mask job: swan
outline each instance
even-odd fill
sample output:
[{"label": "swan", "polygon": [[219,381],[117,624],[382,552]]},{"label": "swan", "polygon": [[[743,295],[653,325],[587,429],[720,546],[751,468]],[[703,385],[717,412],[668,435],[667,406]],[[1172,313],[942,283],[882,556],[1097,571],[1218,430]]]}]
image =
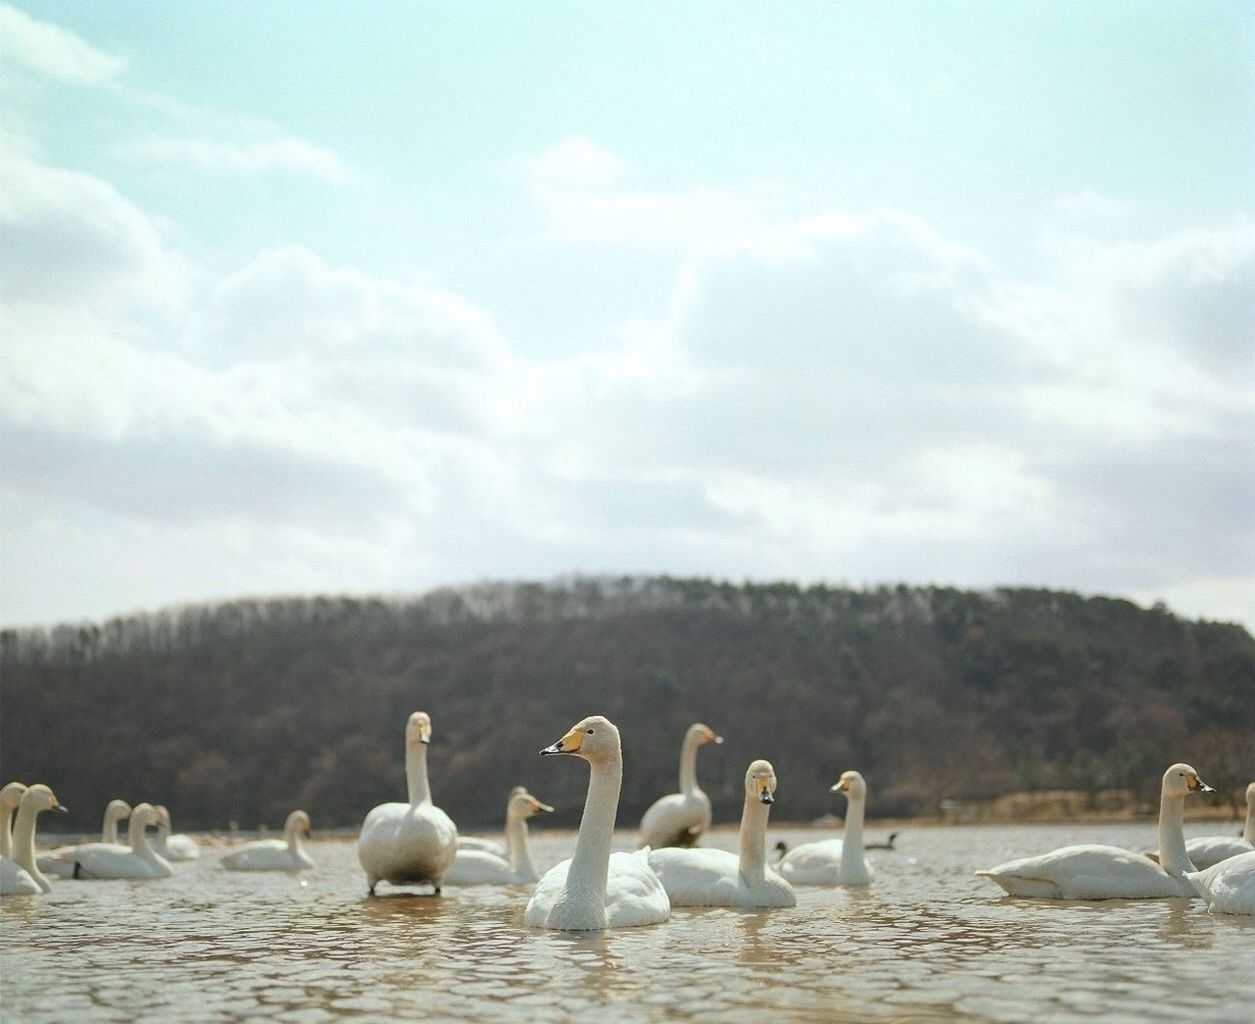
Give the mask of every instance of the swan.
[{"label": "swan", "polygon": [[1043,855],[1013,860],[976,874],[993,880],[1010,895],[1056,899],[1080,899],[1194,897],[1197,892],[1183,876],[1194,869],[1187,853],[1183,833],[1184,800],[1191,792],[1214,792],[1188,764],[1173,764],[1163,775],[1158,830],[1162,866],[1142,855],[1109,845],[1087,844],[1064,847]]},{"label": "swan", "polygon": [[1255,850],[1224,860],[1203,871],[1187,873],[1186,877],[1208,905],[1209,912],[1242,915],[1255,915]]},{"label": "swan", "polygon": [[157,826],[161,819],[158,809],[151,804],[141,803],[131,810],[128,827],[128,845],[99,843],[87,844],[71,850],[63,855],[56,855],[56,859],[69,863],[73,869],[72,876],[77,879],[99,880],[114,879],[146,879],[170,877],[173,873],[171,866],[151,847],[145,830],[149,826]]},{"label": "swan", "polygon": [[440,894],[442,878],[452,862],[457,849],[457,830],[450,818],[431,802],[427,773],[427,750],[432,730],[429,715],[420,711],[410,715],[405,732],[408,804],[396,802],[378,805],[369,812],[363,823],[357,846],[359,862],[367,874],[370,896],[381,880],[394,885],[430,883],[435,894]]},{"label": "swan", "polygon": [[[56,848],[41,855],[36,860],[41,871],[64,878],[72,878],[75,863],[71,860],[61,859],[61,855],[69,853],[86,844],[73,844]],[[131,805],[124,800],[116,799],[110,801],[105,808],[101,832],[101,843],[118,844],[118,822],[128,817],[131,812]]]},{"label": "swan", "polygon": [[690,846],[695,844],[702,834],[710,827],[712,814],[709,798],[698,785],[696,777],[696,758],[698,749],[705,744],[721,744],[723,739],[702,723],[695,723],[687,730],[681,749],[679,775],[679,792],[667,795],[654,802],[646,811],[641,821],[638,847]]},{"label": "swan", "polygon": [[589,717],[576,724],[560,740],[539,752],[543,755],[575,755],[590,763],[589,786],[573,857],[555,866],[542,877],[526,907],[523,920],[528,926],[567,930],[596,930],[657,924],[670,918],[670,902],[660,881],[648,862],[648,850],[612,853],[613,832],[622,778],[622,759],[619,730],[609,721],[600,716]]},{"label": "swan", "polygon": [[779,863],[779,873],[793,884],[860,886],[869,884],[874,873],[864,856],[863,827],[867,787],[863,776],[858,771],[845,771],[829,791],[844,793],[848,802],[843,839],[829,839],[802,844],[788,851]]},{"label": "swan", "polygon": [[297,871],[316,867],[315,863],[304,850],[301,840],[302,834],[307,834],[311,827],[309,818],[305,810],[294,810],[287,817],[284,828],[284,839],[269,839],[250,842],[222,857],[219,862],[223,868],[239,871],[259,871],[278,870]]},{"label": "swan", "polygon": [[11,858],[13,846],[11,826],[14,811],[18,808],[23,794],[27,791],[27,785],[15,781],[7,784],[0,791],[0,812],[3,816],[3,820],[0,824],[0,857]]},{"label": "swan", "polygon": [[1230,858],[1255,850],[1255,782],[1251,782],[1246,789],[1247,812],[1243,831],[1241,837],[1217,835],[1191,838],[1186,843],[1186,849],[1192,864],[1201,871]]},{"label": "swan", "polygon": [[66,808],[60,804],[52,790],[47,785],[37,784],[24,789],[20,798],[11,846],[12,858],[6,857],[0,858],[0,895],[35,895],[49,892],[52,886],[36,865],[34,853],[34,838],[37,814],[47,810],[65,812]]},{"label": "swan", "polygon": [[554,808],[541,802],[517,786],[508,800],[505,832],[509,857],[504,859],[485,849],[468,849],[460,846],[453,862],[444,878],[444,883],[452,885],[478,885],[533,884],[540,878],[531,860],[528,844],[527,819],[540,812],[552,812]]},{"label": "swan", "polygon": [[184,862],[198,859],[200,855],[199,845],[190,837],[185,834],[171,834],[172,824],[169,812],[165,805],[155,805],[158,813],[157,832],[153,846],[160,857],[171,862]]},{"label": "swan", "polygon": [[[492,839],[458,835],[458,850],[482,850],[492,853],[501,858],[508,858],[508,848],[507,843]],[[525,786],[515,786],[511,790],[507,800],[507,806],[510,799],[517,795],[528,792]]]},{"label": "swan", "polygon": [[649,863],[658,875],[673,906],[734,906],[750,908],[796,906],[796,896],[790,884],[766,866],[766,827],[777,784],[773,766],[766,760],[756,760],[750,764],[745,777],[745,794],[739,839],[739,856],[723,850],[666,848],[649,852]]}]

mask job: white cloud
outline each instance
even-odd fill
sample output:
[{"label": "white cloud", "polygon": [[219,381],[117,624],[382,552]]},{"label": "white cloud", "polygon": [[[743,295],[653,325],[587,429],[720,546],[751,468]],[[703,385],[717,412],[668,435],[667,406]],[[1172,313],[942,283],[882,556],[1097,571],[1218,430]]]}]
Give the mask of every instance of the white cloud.
[{"label": "white cloud", "polygon": [[14,61],[42,75],[71,84],[92,86],[107,83],[120,75],[127,65],[126,59],[100,50],[73,33],[47,22],[39,21],[10,5],[4,3],[0,8],[0,59]]},{"label": "white cloud", "polygon": [[284,136],[241,142],[231,142],[192,137],[172,138],[157,138],[130,143],[118,147],[118,155],[147,162],[180,164],[221,174],[248,175],[278,170],[307,174],[336,183],[343,183],[351,177],[348,169],[334,153],[298,139]]}]

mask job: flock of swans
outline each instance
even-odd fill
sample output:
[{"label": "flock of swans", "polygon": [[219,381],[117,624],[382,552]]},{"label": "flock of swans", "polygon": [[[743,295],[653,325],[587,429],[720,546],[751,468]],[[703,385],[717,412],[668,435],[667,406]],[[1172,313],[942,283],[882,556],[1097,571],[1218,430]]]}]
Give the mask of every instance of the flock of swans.
[{"label": "flock of swans", "polygon": [[[738,854],[695,845],[711,823],[711,803],[696,781],[698,748],[723,740],[702,723],[689,727],[681,750],[680,791],[657,800],[642,818],[638,848],[632,852],[612,851],[623,766],[620,735],[614,724],[599,715],[582,720],[540,754],[575,756],[590,765],[587,797],[572,856],[540,876],[529,854],[527,820],[552,809],[520,786],[511,791],[506,808],[505,844],[459,836],[453,820],[432,801],[426,761],[433,728],[426,712],[414,712],[405,726],[405,755],[408,801],[381,803],[365,816],[356,851],[372,897],[378,885],[430,885],[437,895],[445,885],[533,885],[523,920],[532,927],[579,931],[650,925],[667,921],[673,906],[722,906],[764,909],[795,907],[794,885],[865,886],[873,881],[862,832],[867,785],[859,771],[845,771],[833,787],[849,804],[842,838],[805,843],[768,862],[766,831],[778,781],[771,763],[756,759],[746,769]],[[978,871],[1012,896],[1067,900],[1134,899],[1201,896],[1212,912],[1255,915],[1255,782],[1246,791],[1248,810],[1242,838],[1215,836],[1184,840],[1184,804],[1190,793],[1214,792],[1191,766],[1175,763],[1162,778],[1157,850],[1139,853],[1100,844],[1074,845]],[[64,846],[35,856],[35,818],[43,811],[65,811],[48,785],[12,783],[0,790],[0,893],[36,895],[51,889],[47,874],[71,880],[169,878],[172,861],[198,858],[197,844],[187,836],[171,835],[171,817],[164,806],[113,800],[106,809],[100,842]],[[241,871],[302,870],[316,866],[301,842],[311,823],[303,809],[289,814],[282,839],[258,840],[233,849],[218,860],[222,868]],[[126,844],[118,842],[118,821],[130,817]]]}]

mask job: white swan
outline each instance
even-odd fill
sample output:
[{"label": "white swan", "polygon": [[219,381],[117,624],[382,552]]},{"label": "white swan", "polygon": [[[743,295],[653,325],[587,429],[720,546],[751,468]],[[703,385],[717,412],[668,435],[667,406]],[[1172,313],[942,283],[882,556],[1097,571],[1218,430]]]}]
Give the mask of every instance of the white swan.
[{"label": "white swan", "polygon": [[[72,844],[56,848],[37,857],[37,864],[42,872],[64,878],[69,878],[73,876],[74,864],[72,860],[61,859],[61,855],[67,854],[86,844]],[[101,843],[118,844],[118,822],[128,817],[131,811],[131,805],[124,800],[114,799],[107,804],[104,813],[101,832]]]},{"label": "white swan", "polygon": [[35,895],[49,892],[52,886],[36,865],[34,853],[34,839],[37,815],[47,809],[65,813],[66,809],[60,804],[52,790],[47,785],[37,784],[25,789],[20,798],[11,846],[12,858],[6,857],[0,858],[0,895]]},{"label": "white swan", "polygon": [[1242,915],[1255,915],[1255,850],[1225,860],[1203,871],[1185,874],[1187,878],[1207,904],[1209,912]]},{"label": "white swan", "polygon": [[802,844],[788,851],[780,862],[778,870],[784,878],[794,884],[859,886],[869,884],[874,873],[864,856],[863,830],[867,787],[863,777],[858,771],[845,771],[829,791],[844,793],[848,802],[843,839],[831,839]]},{"label": "white swan", "polygon": [[16,781],[6,784],[0,791],[0,814],[4,815],[0,826],[0,857],[12,858],[13,847],[11,826],[14,812],[20,804],[21,798],[28,788],[25,784]]},{"label": "white swan", "polygon": [[97,843],[83,845],[56,858],[71,864],[73,878],[90,880],[164,878],[173,875],[173,868],[151,847],[145,830],[149,826],[156,826],[161,819],[158,810],[149,803],[141,803],[131,810],[128,827],[128,845]]},{"label": "white swan", "polygon": [[695,723],[687,730],[681,749],[679,775],[679,792],[662,797],[648,808],[641,821],[638,847],[692,846],[710,826],[712,814],[709,797],[699,788],[696,777],[696,758],[698,749],[705,744],[720,744],[724,740],[704,724]]},{"label": "white swan", "polygon": [[671,906],[661,882],[648,863],[648,850],[610,853],[622,777],[622,756],[618,729],[601,715],[583,719],[554,744],[539,752],[543,755],[570,754],[586,760],[590,766],[589,788],[573,857],[555,866],[541,878],[526,908],[523,921],[529,926],[568,930],[594,930],[655,924],[669,919]]},{"label": "white swan", "polygon": [[315,868],[316,864],[304,850],[301,839],[310,829],[310,820],[305,810],[294,810],[288,816],[285,823],[283,840],[269,839],[250,842],[222,857],[219,862],[223,868],[239,871],[271,871],[275,870],[296,871]]},{"label": "white swan", "polygon": [[1246,794],[1247,812],[1243,831],[1241,837],[1217,835],[1191,838],[1185,843],[1192,864],[1201,871],[1235,856],[1255,851],[1255,781],[1247,785]]},{"label": "white swan", "polygon": [[446,885],[498,885],[535,883],[540,877],[531,860],[528,842],[527,819],[542,811],[553,812],[553,807],[542,803],[519,786],[515,788],[507,804],[505,836],[509,854],[508,858],[500,857],[488,850],[459,848],[452,864],[443,878]]},{"label": "white swan", "polygon": [[[481,850],[489,852],[500,858],[508,858],[508,846],[506,842],[490,839],[463,835],[459,832],[458,843],[458,850]],[[515,786],[511,790],[507,799],[507,805],[514,796],[527,792],[526,786]]]},{"label": "white swan", "polygon": [[726,906],[779,908],[796,906],[796,896],[790,884],[766,866],[766,827],[777,784],[772,764],[764,760],[756,760],[750,764],[745,777],[745,796],[739,838],[739,856],[723,850],[666,848],[649,852],[649,863],[659,876],[673,906]]},{"label": "white swan", "polygon": [[405,734],[407,779],[409,803],[384,803],[370,810],[363,823],[357,845],[358,858],[367,875],[370,895],[381,880],[395,885],[430,883],[436,895],[440,893],[442,879],[457,851],[457,829],[448,816],[432,803],[427,774],[427,749],[432,731],[429,715],[415,711],[408,720]]},{"label": "white swan", "polygon": [[171,862],[184,862],[198,859],[200,855],[199,844],[186,834],[172,834],[172,824],[169,812],[165,805],[155,805],[158,816],[156,836],[152,845],[160,857]]},{"label": "white swan", "polygon": [[1197,893],[1183,875],[1194,870],[1187,853],[1183,833],[1184,800],[1190,792],[1214,792],[1189,765],[1176,763],[1163,774],[1158,830],[1161,865],[1140,854],[1109,845],[1087,844],[1064,847],[1043,855],[1013,860],[976,874],[994,881],[1012,896],[1075,900],[1080,899],[1192,897]]}]

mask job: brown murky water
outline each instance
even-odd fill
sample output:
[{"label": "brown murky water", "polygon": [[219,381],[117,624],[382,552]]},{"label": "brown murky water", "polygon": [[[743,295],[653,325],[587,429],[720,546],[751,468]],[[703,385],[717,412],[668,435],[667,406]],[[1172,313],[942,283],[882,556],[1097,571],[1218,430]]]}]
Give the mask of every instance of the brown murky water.
[{"label": "brown murky water", "polygon": [[[0,915],[0,1012],[6,1022],[109,1020],[231,1021],[260,1018],[314,1022],[350,1016],[365,1020],[554,1021],[869,1021],[1255,1021],[1255,919],[1212,916],[1187,900],[1087,903],[1011,900],[970,872],[1005,859],[1079,841],[1107,841],[1137,849],[1153,840],[1152,826],[932,828],[904,832],[897,851],[873,854],[877,877],[869,891],[800,889],[798,908],[767,913],[677,908],[670,922],[656,927],[574,936],[528,929],[521,923],[527,890],[447,889],[443,899],[400,895],[368,900],[351,841],[313,844],[321,869],[303,876],[230,873],[217,868],[214,849],[163,882],[56,882],[49,897],[3,899]],[[569,854],[571,835],[534,833],[533,854],[544,867]],[[803,842],[817,833],[774,830],[771,837]],[[734,849],[735,833],[720,830],[709,844]],[[1190,834],[1215,831],[1215,826],[1190,826]]]}]

